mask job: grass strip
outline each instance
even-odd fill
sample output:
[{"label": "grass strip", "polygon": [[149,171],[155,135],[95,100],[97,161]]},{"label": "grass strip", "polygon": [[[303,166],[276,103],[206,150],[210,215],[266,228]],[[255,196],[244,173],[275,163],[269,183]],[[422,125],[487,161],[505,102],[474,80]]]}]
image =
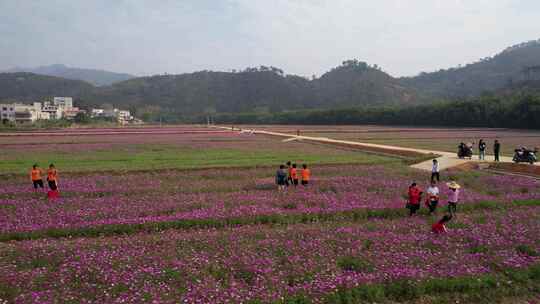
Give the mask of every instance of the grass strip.
[{"label": "grass strip", "polygon": [[[493,304],[508,298],[520,298],[537,297],[540,291],[540,262],[525,268],[519,269],[511,268],[503,269],[499,268],[496,272],[481,275],[458,277],[436,278],[418,281],[411,279],[404,279],[373,284],[367,284],[351,288],[338,287],[337,291],[326,296],[323,303],[330,304],[377,303],[457,303],[466,303]],[[310,298],[302,294],[298,294],[284,299],[280,304],[305,304],[312,303]]]},{"label": "grass strip", "polygon": [[[360,221],[375,218],[389,219],[402,218],[408,216],[408,210],[404,208],[387,208],[383,209],[358,209],[331,213],[295,214],[281,215],[277,214],[218,219],[195,219],[135,224],[118,224],[76,228],[56,228],[24,232],[13,232],[0,234],[0,242],[27,240],[46,238],[81,237],[97,237],[127,234],[133,234],[139,232],[154,232],[172,229],[180,230],[214,228],[233,227],[258,224],[273,225],[339,221]],[[459,205],[458,212],[465,213],[481,210],[505,210],[517,207],[540,206],[540,200],[525,200],[505,203],[488,201],[471,204],[465,204]],[[417,214],[428,215],[427,209],[423,208]]]}]

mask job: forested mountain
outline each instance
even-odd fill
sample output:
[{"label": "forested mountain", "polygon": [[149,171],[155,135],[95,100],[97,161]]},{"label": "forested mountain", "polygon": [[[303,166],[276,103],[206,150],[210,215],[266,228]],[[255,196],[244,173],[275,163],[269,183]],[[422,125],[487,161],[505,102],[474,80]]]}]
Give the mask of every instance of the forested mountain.
[{"label": "forested mountain", "polygon": [[141,116],[150,113],[176,117],[205,113],[225,113],[246,112],[262,114],[305,109],[330,109],[393,106],[412,106],[442,100],[452,100],[477,97],[488,91],[503,95],[540,92],[536,84],[540,79],[540,41],[533,41],[508,48],[492,58],[484,58],[479,62],[460,67],[432,73],[423,73],[416,77],[396,79],[382,71],[378,66],[355,60],[348,60],[318,78],[309,79],[293,75],[287,75],[279,68],[262,66],[233,72],[219,72],[205,71],[176,75],[161,75],[134,78],[104,86],[94,86],[87,82],[27,73],[0,73],[0,100],[15,99],[26,101],[37,101],[46,97],[64,95],[75,97],[77,104],[83,106],[98,106],[108,103],[131,109]]},{"label": "forested mountain", "polygon": [[292,76],[284,76],[280,70],[265,68],[249,69],[237,73],[205,71],[187,74],[144,77],[128,80],[96,91],[96,95],[86,98],[91,102],[113,102],[127,105],[150,106],[155,106],[181,113],[244,111],[276,111],[307,106],[311,101],[312,93],[309,87],[309,81],[300,77]]},{"label": "forested mountain", "polygon": [[498,54],[492,57],[486,57],[477,62],[460,67],[429,73],[422,73],[415,77],[400,78],[400,80],[403,85],[412,87],[422,92],[428,96],[446,98],[469,97],[477,96],[484,92],[497,90],[511,85],[516,82],[524,81],[528,77],[532,77],[540,80],[539,72],[532,71],[532,74],[527,72],[527,68],[536,67],[540,67],[540,40],[535,40],[510,47]]},{"label": "forested mountain", "polygon": [[0,102],[8,100],[31,102],[34,101],[42,101],[43,98],[58,96],[79,96],[91,94],[95,89],[94,85],[81,81],[49,76],[40,75],[29,73],[0,73]]},{"label": "forested mountain", "polygon": [[400,84],[398,80],[381,71],[377,65],[369,66],[367,63],[355,60],[349,60],[344,62],[341,66],[337,67],[326,73],[319,78],[312,81],[312,85],[315,91],[317,104],[320,107],[346,107],[372,105],[392,104],[399,105],[418,103],[419,95],[413,90]]},{"label": "forested mountain", "polygon": [[90,69],[74,68],[59,64],[53,64],[55,65],[43,66],[35,68],[14,68],[5,72],[25,72],[43,75],[60,77],[73,80],[80,80],[88,82],[97,86],[103,86],[112,84],[116,82],[124,81],[135,77],[135,76],[123,73],[118,73],[101,70]]},{"label": "forested mountain", "polygon": [[319,78],[310,80],[297,76],[284,74],[282,70],[272,67],[249,68],[243,71],[231,73],[203,71],[190,74],[145,77],[128,80],[97,91],[96,95],[86,98],[89,102],[121,102],[127,105],[158,106],[182,113],[219,112],[271,112],[309,108],[326,108],[389,104],[409,104],[415,102],[415,92],[400,85],[398,81],[375,67],[371,67],[366,63],[351,59]]}]

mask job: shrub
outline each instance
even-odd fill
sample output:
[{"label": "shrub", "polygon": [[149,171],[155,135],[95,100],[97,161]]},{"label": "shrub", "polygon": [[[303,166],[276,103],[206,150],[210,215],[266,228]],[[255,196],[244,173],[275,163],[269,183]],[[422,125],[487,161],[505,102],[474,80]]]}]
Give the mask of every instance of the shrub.
[{"label": "shrub", "polygon": [[516,248],[517,252],[521,254],[527,255],[533,257],[539,256],[539,254],[536,250],[531,247],[527,245],[518,245]]},{"label": "shrub", "polygon": [[349,256],[344,256],[337,259],[337,263],[338,267],[345,271],[364,272],[370,272],[374,271],[374,267],[373,266],[370,262],[365,259],[361,257]]}]

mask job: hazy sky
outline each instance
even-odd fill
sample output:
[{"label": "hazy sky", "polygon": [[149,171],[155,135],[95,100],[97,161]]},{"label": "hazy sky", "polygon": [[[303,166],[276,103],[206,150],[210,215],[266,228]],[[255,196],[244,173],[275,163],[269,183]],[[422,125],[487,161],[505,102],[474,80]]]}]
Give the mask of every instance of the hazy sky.
[{"label": "hazy sky", "polygon": [[409,75],[470,62],[496,53],[513,44],[540,38],[540,0],[261,0],[19,0],[0,0],[0,70],[19,66],[30,67],[59,63],[79,67],[103,69],[140,75],[190,72],[203,69],[216,70],[242,69],[248,66],[269,65],[281,68],[287,73],[308,76],[314,74],[319,75],[347,59],[354,58],[378,65],[394,76]]}]

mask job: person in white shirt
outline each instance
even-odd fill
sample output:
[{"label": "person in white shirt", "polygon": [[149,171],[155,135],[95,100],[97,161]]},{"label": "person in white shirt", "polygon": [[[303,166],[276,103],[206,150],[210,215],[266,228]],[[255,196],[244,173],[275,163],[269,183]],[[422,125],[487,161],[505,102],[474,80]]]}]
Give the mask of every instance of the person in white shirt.
[{"label": "person in white shirt", "polygon": [[431,180],[432,182],[436,180],[434,179],[436,179],[438,183],[440,180],[439,168],[439,164],[437,160],[438,159],[433,159],[432,172],[431,176]]},{"label": "person in white shirt", "polygon": [[439,202],[439,194],[440,192],[435,181],[433,179],[430,186],[427,189],[426,204],[430,211],[430,215],[436,212],[436,209]]}]

